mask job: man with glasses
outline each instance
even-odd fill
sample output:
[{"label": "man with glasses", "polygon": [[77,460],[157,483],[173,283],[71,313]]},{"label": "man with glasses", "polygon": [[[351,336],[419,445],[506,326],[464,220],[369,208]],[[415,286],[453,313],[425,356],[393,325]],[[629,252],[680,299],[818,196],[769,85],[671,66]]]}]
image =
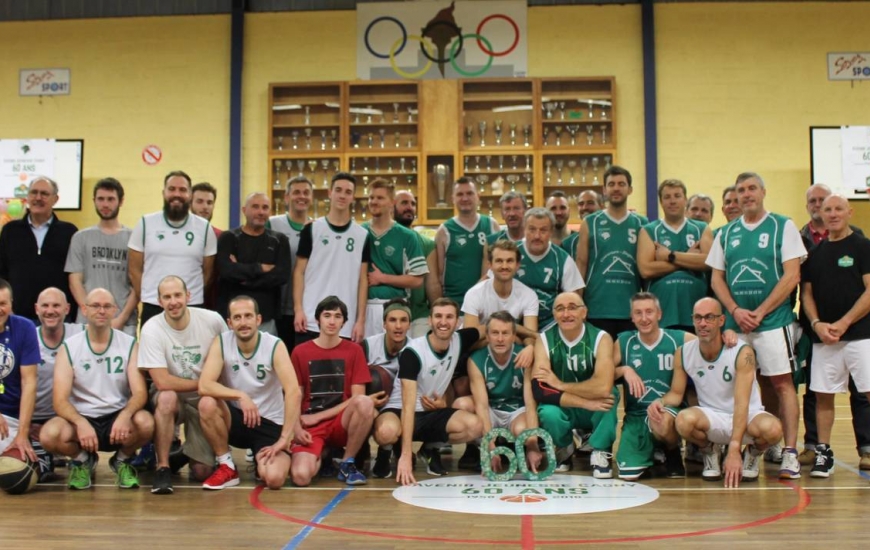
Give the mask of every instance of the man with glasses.
[{"label": "man with glasses", "polygon": [[[742,340],[735,347],[726,347],[721,330],[725,322],[721,304],[713,298],[702,298],[694,305],[692,319],[698,338],[685,343],[675,354],[671,388],[662,398],[653,402],[647,409],[651,423],[659,423],[668,408],[678,407],[682,403],[688,379],[691,378],[697,393],[699,405],[684,409],[677,415],[675,425],[680,436],[699,447],[704,458],[703,479],[716,481],[722,477],[719,445],[728,445],[724,465],[725,487],[736,488],[740,481],[757,480],[762,454],[766,448],[779,441],[782,436],[782,425],[776,417],[764,411],[755,379],[757,365],[754,350]],[[741,456],[741,445],[746,446]]]},{"label": "man with glasses", "polygon": [[[18,313],[36,323],[37,318],[32,304],[37,303],[40,292],[49,287],[59,287],[65,294],[69,303],[74,303],[64,267],[72,238],[78,229],[75,225],[59,220],[52,209],[59,199],[57,183],[45,176],[38,176],[30,182],[27,199],[28,212],[23,219],[11,221],[4,225],[0,237],[0,277],[9,282],[17,303],[25,307],[18,308]],[[73,317],[68,315],[68,321],[73,322]]]}]

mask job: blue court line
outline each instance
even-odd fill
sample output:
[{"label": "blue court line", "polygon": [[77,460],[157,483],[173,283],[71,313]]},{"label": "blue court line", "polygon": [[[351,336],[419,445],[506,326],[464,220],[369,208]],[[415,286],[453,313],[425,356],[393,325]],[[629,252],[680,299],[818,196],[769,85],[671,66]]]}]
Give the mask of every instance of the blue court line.
[{"label": "blue court line", "polygon": [[856,468],[835,458],[834,462],[838,466],[842,468],[852,472],[870,481],[870,475],[866,472]]},{"label": "blue court line", "polygon": [[[311,521],[313,523],[321,523],[335,508],[340,502],[350,494],[351,489],[343,489],[321,510],[314,517]],[[297,548],[304,540],[315,528],[311,526],[305,526],[284,548],[284,550],[289,550]]]}]

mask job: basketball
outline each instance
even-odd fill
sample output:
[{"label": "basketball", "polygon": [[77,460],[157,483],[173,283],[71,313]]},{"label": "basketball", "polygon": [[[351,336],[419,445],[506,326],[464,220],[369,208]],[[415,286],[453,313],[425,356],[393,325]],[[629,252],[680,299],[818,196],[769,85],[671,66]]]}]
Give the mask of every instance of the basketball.
[{"label": "basketball", "polygon": [[33,465],[27,457],[23,455],[18,448],[6,450],[0,457],[0,487],[6,492],[13,495],[22,494],[32,489],[38,479],[38,472],[37,467]]},{"label": "basketball", "polygon": [[394,379],[392,374],[384,367],[377,365],[370,365],[369,368],[371,375],[372,381],[366,385],[366,394],[371,395],[382,391],[386,392],[388,398],[392,391]]}]

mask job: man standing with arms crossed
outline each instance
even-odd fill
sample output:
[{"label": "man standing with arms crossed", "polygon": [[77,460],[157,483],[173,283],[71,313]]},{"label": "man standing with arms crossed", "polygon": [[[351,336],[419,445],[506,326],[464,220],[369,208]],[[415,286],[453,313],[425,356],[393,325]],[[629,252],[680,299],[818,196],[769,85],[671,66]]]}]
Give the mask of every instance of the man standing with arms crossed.
[{"label": "man standing with arms crossed", "polygon": [[763,181],[758,174],[747,172],[739,175],[735,184],[743,217],[725,227],[715,239],[706,262],[713,269],[712,287],[728,314],[726,327],[741,331],[755,351],[761,375],[769,377],[780,403],[779,418],[782,423],[785,442],[779,476],[783,479],[800,479],[800,467],[796,449],[799,408],[792,375],[796,368],[794,354],[792,327],[794,316],[789,298],[800,280],[800,264],[807,255],[795,224],[786,217],[766,211],[764,207],[766,192]]}]

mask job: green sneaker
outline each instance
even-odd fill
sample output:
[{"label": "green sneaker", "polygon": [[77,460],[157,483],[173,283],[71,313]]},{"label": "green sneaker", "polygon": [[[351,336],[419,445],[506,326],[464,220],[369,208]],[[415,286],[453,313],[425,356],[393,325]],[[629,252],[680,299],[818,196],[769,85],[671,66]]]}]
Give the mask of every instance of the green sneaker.
[{"label": "green sneaker", "polygon": [[139,488],[140,485],[136,470],[128,461],[119,461],[116,463],[117,469],[117,485],[123,489],[132,489]]},{"label": "green sneaker", "polygon": [[70,461],[70,471],[68,481],[68,488],[75,490],[83,490],[91,488],[91,469],[85,464],[79,461]]}]

